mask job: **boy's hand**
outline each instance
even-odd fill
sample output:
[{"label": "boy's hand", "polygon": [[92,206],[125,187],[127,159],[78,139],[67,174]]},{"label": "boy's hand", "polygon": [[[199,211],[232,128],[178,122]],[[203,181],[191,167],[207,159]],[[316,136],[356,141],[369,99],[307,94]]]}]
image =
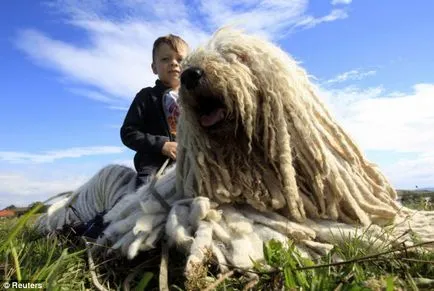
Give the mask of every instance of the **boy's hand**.
[{"label": "boy's hand", "polygon": [[177,146],[177,142],[165,142],[162,148],[162,154],[174,160],[176,160]]}]

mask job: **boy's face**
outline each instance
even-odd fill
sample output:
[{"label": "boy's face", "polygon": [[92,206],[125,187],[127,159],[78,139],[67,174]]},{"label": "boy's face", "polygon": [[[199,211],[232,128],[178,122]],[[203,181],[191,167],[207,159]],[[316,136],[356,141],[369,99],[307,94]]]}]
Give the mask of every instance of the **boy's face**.
[{"label": "boy's face", "polygon": [[163,43],[158,46],[155,52],[154,60],[152,64],[152,70],[165,85],[170,87],[174,89],[178,89],[180,85],[180,79],[181,69],[180,64],[181,62],[187,54],[187,47],[181,47],[178,52],[174,51],[167,43]]}]

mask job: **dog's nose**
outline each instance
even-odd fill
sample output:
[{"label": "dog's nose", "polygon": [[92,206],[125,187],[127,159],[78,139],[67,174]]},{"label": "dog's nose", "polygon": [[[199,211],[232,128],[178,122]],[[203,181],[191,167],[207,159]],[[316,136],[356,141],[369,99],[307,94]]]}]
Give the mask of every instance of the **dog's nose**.
[{"label": "dog's nose", "polygon": [[182,72],[181,77],[181,84],[185,86],[188,90],[194,89],[198,84],[199,81],[202,77],[204,73],[202,69],[198,67],[191,67],[187,69]]}]

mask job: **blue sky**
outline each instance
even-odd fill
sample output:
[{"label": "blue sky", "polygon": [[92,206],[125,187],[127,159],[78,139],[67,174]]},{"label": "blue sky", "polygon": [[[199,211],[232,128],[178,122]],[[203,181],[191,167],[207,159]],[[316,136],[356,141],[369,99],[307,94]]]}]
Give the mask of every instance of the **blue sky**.
[{"label": "blue sky", "polygon": [[179,34],[195,47],[206,40],[219,27],[230,24],[267,38],[276,43],[300,62],[307,69],[325,102],[341,124],[358,143],[372,162],[377,163],[396,188],[428,187],[434,185],[434,73],[433,1],[409,1],[339,0],[320,1],[296,0],[190,1],[174,0],[156,1],[134,0],[69,0],[47,1],[6,0],[0,6],[0,209],[11,204],[24,205],[79,186],[106,164],[119,163],[132,166],[133,153],[122,145],[119,136],[119,129],[132,98],[143,87],[153,84],[155,77],[150,70],[151,46],[156,37],[169,33]]}]

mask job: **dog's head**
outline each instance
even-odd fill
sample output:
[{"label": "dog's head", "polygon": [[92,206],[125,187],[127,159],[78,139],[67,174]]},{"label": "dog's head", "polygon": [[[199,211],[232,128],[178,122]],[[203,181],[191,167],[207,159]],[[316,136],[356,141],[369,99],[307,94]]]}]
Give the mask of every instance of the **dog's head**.
[{"label": "dog's head", "polygon": [[271,112],[269,104],[273,102],[279,102],[279,98],[286,98],[291,92],[287,88],[288,78],[291,66],[296,67],[294,60],[289,57],[275,46],[259,38],[247,35],[228,28],[218,30],[208,44],[195,50],[184,60],[181,78],[180,101],[185,114],[185,119],[207,136],[217,141],[223,138],[243,135],[251,142],[253,136],[260,138],[257,130],[261,130],[265,123],[263,118],[272,118],[275,113]]}]

